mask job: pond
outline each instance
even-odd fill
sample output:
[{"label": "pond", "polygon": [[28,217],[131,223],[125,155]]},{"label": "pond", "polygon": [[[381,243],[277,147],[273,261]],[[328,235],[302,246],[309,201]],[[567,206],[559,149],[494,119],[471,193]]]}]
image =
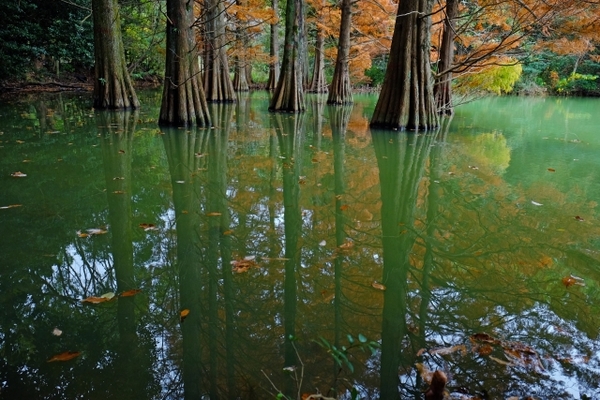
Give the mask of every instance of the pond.
[{"label": "pond", "polygon": [[487,98],[457,107],[455,116],[436,133],[370,131],[368,125],[376,98],[358,95],[352,108],[325,106],[323,97],[309,96],[306,114],[267,114],[268,94],[261,91],[242,96],[237,104],[211,104],[213,129],[167,129],[156,126],[160,93],[142,93],[143,109],[133,113],[95,112],[88,95],[43,95],[0,103],[0,378],[2,399],[222,399],[305,398],[314,393],[333,398],[421,398],[433,371],[444,371],[452,398],[600,399],[600,289],[600,229],[599,223],[600,172],[599,100],[551,98]]}]

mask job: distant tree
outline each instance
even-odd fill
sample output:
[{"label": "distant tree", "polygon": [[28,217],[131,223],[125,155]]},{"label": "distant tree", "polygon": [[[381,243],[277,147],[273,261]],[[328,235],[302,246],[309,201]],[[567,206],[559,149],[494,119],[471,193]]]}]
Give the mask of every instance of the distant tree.
[{"label": "distant tree", "polygon": [[104,109],[126,109],[139,107],[139,102],[125,62],[125,56],[121,34],[121,28],[118,0],[92,0],[94,32],[95,76],[94,82],[93,103],[95,108]]},{"label": "distant tree", "polygon": [[275,13],[275,14],[270,23],[270,55],[271,59],[269,63],[269,76],[266,89],[271,91],[275,90],[279,77],[279,19],[277,18],[278,8],[278,0],[272,0],[272,7]]},{"label": "distant tree", "polygon": [[340,105],[349,104],[353,103],[349,69],[350,53],[351,42],[350,37],[352,22],[352,0],[342,0],[341,5],[341,19],[338,42],[338,49],[334,72],[327,102],[327,104],[335,104]]},{"label": "distant tree", "polygon": [[201,84],[195,38],[193,30],[194,17],[193,10],[189,5],[187,0],[167,0],[167,49],[165,75],[161,107],[160,111],[159,124],[181,126],[189,125],[210,126],[210,117],[203,88]]},{"label": "distant tree", "polygon": [[438,125],[438,119],[433,92],[433,80],[431,72],[429,52],[430,44],[431,13],[433,6],[433,0],[404,0],[399,3],[388,65],[382,88],[371,122],[371,128],[422,130],[436,129]]},{"label": "distant tree", "polygon": [[328,89],[325,74],[325,40],[326,32],[325,30],[327,22],[325,20],[325,14],[326,4],[324,0],[317,0],[311,2],[314,9],[314,27],[315,35],[314,58],[312,78],[308,90],[309,92],[318,93],[327,93]]},{"label": "distant tree", "polygon": [[435,97],[439,113],[449,115],[453,113],[452,92],[452,69],[454,58],[454,43],[456,28],[456,24],[455,20],[458,15],[458,0],[447,0],[446,5],[443,11],[443,31],[441,43],[439,51],[439,58],[437,66],[437,72],[434,89]]},{"label": "distant tree", "polygon": [[236,97],[232,81],[230,76],[228,56],[226,51],[225,12],[225,5],[223,0],[205,0],[203,4],[204,8],[203,13],[204,19],[203,24],[204,58],[204,88],[208,102],[236,102]]},{"label": "distant tree", "polygon": [[284,51],[280,76],[272,97],[269,108],[270,111],[301,112],[305,110],[304,92],[303,85],[303,73],[302,58],[300,54],[304,31],[304,21],[303,16],[304,0],[288,0],[286,5],[285,22],[285,32]]}]

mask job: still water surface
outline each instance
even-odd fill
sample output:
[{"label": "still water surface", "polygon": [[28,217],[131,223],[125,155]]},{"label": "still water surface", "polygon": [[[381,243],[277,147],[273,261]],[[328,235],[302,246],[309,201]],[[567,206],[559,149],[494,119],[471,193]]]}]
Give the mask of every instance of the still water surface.
[{"label": "still water surface", "polygon": [[315,393],[342,398],[421,398],[429,372],[441,369],[449,376],[449,390],[455,398],[600,398],[600,289],[600,234],[598,207],[600,196],[600,101],[591,99],[490,98],[459,107],[452,121],[432,135],[368,130],[374,97],[358,97],[353,108],[329,108],[320,97],[309,97],[309,111],[302,115],[268,114],[268,94],[256,92],[234,105],[211,105],[213,129],[158,129],[156,122],[159,93],[145,93],[145,108],[132,114],[92,111],[88,96],[33,96],[0,104],[0,398],[11,399],[226,399],[273,399],[280,391],[290,398]]}]

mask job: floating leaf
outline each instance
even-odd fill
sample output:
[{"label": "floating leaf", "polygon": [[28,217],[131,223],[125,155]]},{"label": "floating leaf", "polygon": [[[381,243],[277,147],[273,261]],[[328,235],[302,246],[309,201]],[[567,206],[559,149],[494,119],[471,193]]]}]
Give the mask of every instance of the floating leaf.
[{"label": "floating leaf", "polygon": [[140,223],[139,226],[141,228],[145,231],[157,230],[158,229],[154,224],[148,223]]},{"label": "floating leaf", "polygon": [[584,280],[582,278],[571,275],[568,276],[564,277],[563,276],[562,281],[563,285],[568,288],[569,287],[574,285],[585,286]]},{"label": "floating leaf", "polygon": [[325,240],[321,240],[323,241],[319,242],[319,246],[323,247],[326,246],[326,242]]},{"label": "floating leaf", "polygon": [[233,272],[238,273],[242,273],[247,272],[250,268],[254,267],[258,267],[255,261],[252,258],[250,259],[237,260],[231,261],[232,269],[233,267]]},{"label": "floating leaf", "polygon": [[361,343],[365,343],[367,342],[367,338],[362,334],[360,334],[359,333],[358,338]]},{"label": "floating leaf", "polygon": [[541,206],[544,204],[540,203],[539,203],[535,201],[531,201],[531,205],[532,204],[536,206]]},{"label": "floating leaf", "polygon": [[480,169],[476,166],[472,166],[470,165],[467,167],[473,170],[477,170]]},{"label": "floating leaf", "polygon": [[195,157],[198,157],[199,158],[204,156],[206,154],[204,154],[197,152],[196,154],[195,152]]},{"label": "floating leaf", "polygon": [[584,221],[584,220],[583,218],[579,216],[577,216],[573,217],[578,221]]},{"label": "floating leaf", "polygon": [[352,241],[348,241],[339,246],[339,249],[346,250],[348,250],[352,248],[354,244]]},{"label": "floating leaf", "polygon": [[227,230],[222,233],[224,235],[230,235],[235,231],[231,230]]},{"label": "floating leaf", "polygon": [[111,193],[115,194],[125,194],[125,191],[121,190],[116,190]]},{"label": "floating leaf", "polygon": [[553,168],[548,168],[547,170],[550,172],[555,172],[555,169]]},{"label": "floating leaf", "polygon": [[489,358],[502,365],[509,366],[516,366],[512,363],[504,360],[502,360],[498,358],[493,356],[489,356]]},{"label": "floating leaf", "polygon": [[57,328],[54,328],[52,332],[53,335],[56,336],[61,336],[63,332],[61,332],[63,331]]},{"label": "floating leaf", "polygon": [[176,181],[175,182],[175,183],[179,184],[183,184],[186,182],[183,180],[178,180]]},{"label": "floating leaf", "polygon": [[386,289],[385,285],[382,284],[376,281],[374,281],[371,286],[376,289],[378,290],[385,291]]},{"label": "floating leaf", "polygon": [[466,354],[467,350],[465,345],[456,345],[454,346],[431,350],[429,352],[430,354],[445,355],[451,354],[456,352],[459,351],[463,354]]},{"label": "floating leaf", "polygon": [[97,297],[91,296],[89,297],[81,300],[82,303],[86,303],[97,304],[109,301],[112,299],[105,297]]},{"label": "floating leaf", "polygon": [[0,209],[7,209],[19,207],[23,206],[20,204],[14,204],[12,205],[4,206],[0,207]]},{"label": "floating leaf", "polygon": [[349,205],[345,204],[341,206],[340,205],[340,210],[343,211],[345,211],[349,209]]},{"label": "floating leaf", "polygon": [[125,151],[121,149],[121,150],[118,151],[119,154],[125,154]]},{"label": "floating leaf", "polygon": [[210,212],[205,215],[207,216],[220,216],[223,214],[219,212]]},{"label": "floating leaf", "polygon": [[13,173],[12,172],[11,176],[16,178],[20,178],[28,176],[27,175],[19,171],[17,171]]},{"label": "floating leaf", "polygon": [[[88,236],[89,235],[99,235],[106,234],[108,231],[104,229],[100,228],[91,228],[86,230]],[[79,231],[78,230],[78,235],[79,235]],[[84,236],[80,236],[81,237],[86,237]]]},{"label": "floating leaf", "polygon": [[78,237],[83,238],[85,238],[89,236],[89,234],[87,233],[82,232],[79,230],[76,232]]},{"label": "floating leaf", "polygon": [[180,322],[182,323],[188,315],[189,315],[190,311],[189,309],[182,309],[180,313]]},{"label": "floating leaf", "polygon": [[77,357],[82,353],[78,352],[74,352],[69,351],[62,353],[53,356],[46,362],[66,361],[73,359]]},{"label": "floating leaf", "polygon": [[142,291],[140,290],[142,289],[133,289],[125,291],[120,294],[120,297],[129,297],[134,296]]}]

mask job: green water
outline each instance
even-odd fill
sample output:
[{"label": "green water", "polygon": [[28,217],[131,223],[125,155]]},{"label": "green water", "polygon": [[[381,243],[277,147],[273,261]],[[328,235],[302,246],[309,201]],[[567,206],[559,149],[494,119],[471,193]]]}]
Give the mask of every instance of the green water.
[{"label": "green water", "polygon": [[[0,399],[130,399],[271,399],[280,391],[290,398],[313,393],[342,398],[418,398],[426,388],[427,371],[444,370],[452,393],[496,399],[518,397],[580,399],[600,397],[600,312],[600,232],[598,211],[600,158],[599,99],[491,98],[460,106],[450,124],[431,134],[368,131],[374,97],[358,97],[353,108],[329,108],[323,98],[309,97],[309,109],[304,115],[268,114],[268,94],[256,92],[234,105],[212,105],[213,129],[159,129],[156,124],[159,93],[143,94],[144,109],[135,113],[103,113],[91,110],[89,96],[32,96],[0,105]],[[94,304],[80,300],[114,293],[112,300]],[[72,360],[48,361],[67,352]]]}]

